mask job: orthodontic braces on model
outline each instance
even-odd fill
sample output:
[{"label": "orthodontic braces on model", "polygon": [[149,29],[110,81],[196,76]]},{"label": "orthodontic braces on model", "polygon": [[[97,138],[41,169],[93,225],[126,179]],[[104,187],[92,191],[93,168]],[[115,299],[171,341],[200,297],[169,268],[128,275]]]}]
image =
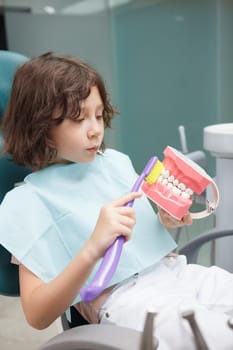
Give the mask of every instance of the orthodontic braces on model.
[{"label": "orthodontic braces on model", "polygon": [[145,195],[175,218],[181,220],[188,211],[192,204],[193,200],[193,193],[200,195],[210,184],[213,192],[213,201],[211,202],[207,200],[207,205],[205,210],[195,213],[191,213],[192,219],[199,219],[209,215],[217,208],[219,201],[219,192],[216,184],[211,177],[207,174],[203,168],[174,148],[168,145],[163,152],[165,157],[162,163],[160,161],[160,170],[155,181],[151,182],[148,181],[143,183],[141,188]]}]

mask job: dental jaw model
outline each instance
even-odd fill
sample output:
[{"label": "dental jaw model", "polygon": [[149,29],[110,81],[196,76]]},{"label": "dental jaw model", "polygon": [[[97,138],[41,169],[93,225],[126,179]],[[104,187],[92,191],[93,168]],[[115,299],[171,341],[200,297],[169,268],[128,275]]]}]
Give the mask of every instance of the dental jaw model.
[{"label": "dental jaw model", "polygon": [[176,219],[181,220],[191,207],[194,193],[200,195],[210,184],[213,191],[213,201],[211,202],[207,201],[206,209],[197,213],[191,213],[192,218],[197,219],[205,217],[211,214],[218,205],[219,199],[219,194],[217,186],[211,177],[199,166],[194,162],[175,149],[169,146],[167,146],[164,151],[164,159],[162,163],[160,163],[160,170],[157,175],[155,181],[155,177],[153,177],[153,182],[144,182],[142,186],[142,190],[146,195],[150,199]]}]

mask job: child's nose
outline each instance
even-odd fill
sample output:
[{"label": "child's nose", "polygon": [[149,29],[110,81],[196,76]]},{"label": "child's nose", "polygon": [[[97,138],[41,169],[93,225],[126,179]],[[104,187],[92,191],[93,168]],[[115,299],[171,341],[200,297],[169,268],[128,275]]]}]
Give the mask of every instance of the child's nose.
[{"label": "child's nose", "polygon": [[88,137],[99,136],[97,135],[101,134],[102,127],[98,121],[93,121],[90,126],[88,130]]}]

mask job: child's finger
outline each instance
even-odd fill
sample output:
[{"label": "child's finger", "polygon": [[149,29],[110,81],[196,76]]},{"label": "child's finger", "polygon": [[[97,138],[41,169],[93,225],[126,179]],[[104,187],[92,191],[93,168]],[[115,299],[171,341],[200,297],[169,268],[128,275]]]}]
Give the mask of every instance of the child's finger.
[{"label": "child's finger", "polygon": [[190,212],[189,212],[186,214],[185,215],[182,219],[183,224],[186,225],[191,225],[192,223],[192,218]]},{"label": "child's finger", "polygon": [[125,205],[132,200],[139,198],[142,196],[142,193],[138,192],[131,192],[123,196],[112,202],[112,205],[115,206],[123,206]]}]

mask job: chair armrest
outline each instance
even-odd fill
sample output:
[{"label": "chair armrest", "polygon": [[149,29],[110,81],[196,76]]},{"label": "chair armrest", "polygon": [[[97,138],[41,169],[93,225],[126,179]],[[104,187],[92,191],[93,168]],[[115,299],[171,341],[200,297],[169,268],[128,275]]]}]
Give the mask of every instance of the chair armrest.
[{"label": "chair armrest", "polygon": [[224,237],[231,236],[233,236],[233,228],[229,229],[214,229],[207,231],[204,233],[196,237],[189,242],[180,249],[179,250],[179,254],[183,254],[187,257],[188,263],[197,263],[197,259],[199,251],[202,245],[210,241]]},{"label": "chair armrest", "polygon": [[81,326],[67,330],[60,334],[54,337],[41,347],[40,346],[40,350],[79,350],[83,349],[90,350],[127,350],[131,349],[140,350],[141,338],[142,333],[138,331],[131,329],[108,324],[109,325],[92,324],[88,325]]},{"label": "chair armrest", "polygon": [[0,246],[0,295],[13,296],[19,296],[20,292],[19,290],[19,286],[18,265],[12,264],[11,261],[11,255],[1,244]]}]

